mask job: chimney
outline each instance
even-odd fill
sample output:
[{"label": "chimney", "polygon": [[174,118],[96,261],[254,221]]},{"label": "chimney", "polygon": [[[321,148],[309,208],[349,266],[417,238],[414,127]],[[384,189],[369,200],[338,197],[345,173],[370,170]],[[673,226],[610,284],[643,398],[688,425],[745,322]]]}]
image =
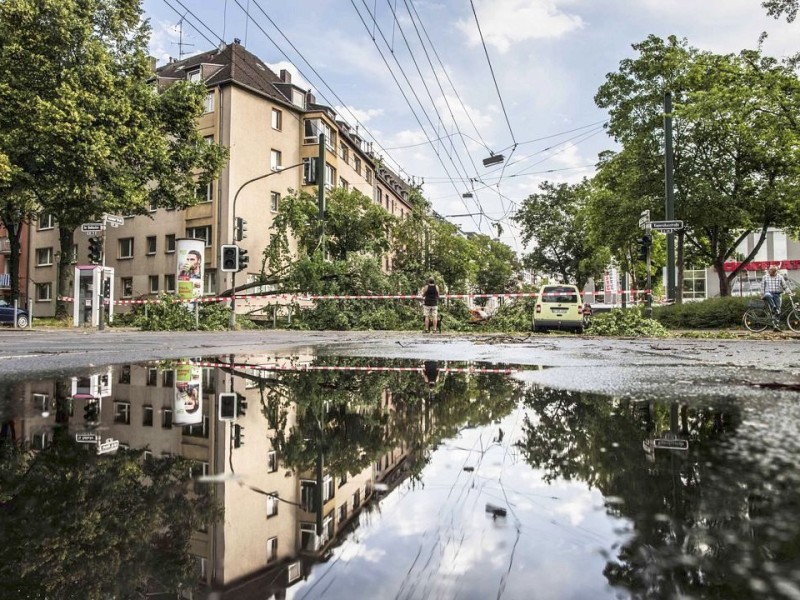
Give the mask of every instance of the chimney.
[{"label": "chimney", "polygon": [[291,84],[291,74],[288,70],[284,69],[280,69],[280,78],[282,82],[289,84]]},{"label": "chimney", "polygon": [[308,106],[312,104],[315,104],[315,96],[311,93],[310,89],[306,94],[306,106]]}]

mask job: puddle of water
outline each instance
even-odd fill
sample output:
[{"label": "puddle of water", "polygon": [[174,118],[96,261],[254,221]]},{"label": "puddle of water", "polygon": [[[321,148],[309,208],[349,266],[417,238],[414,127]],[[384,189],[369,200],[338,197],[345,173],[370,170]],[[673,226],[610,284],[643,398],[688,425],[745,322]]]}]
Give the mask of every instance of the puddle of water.
[{"label": "puddle of water", "polygon": [[670,400],[623,398],[543,388],[513,376],[514,367],[472,363],[295,356],[228,356],[94,369],[58,378],[0,382],[0,500],[2,504],[0,572],[5,589],[20,599],[121,596],[180,591],[195,598],[352,598],[354,589],[363,597],[432,598],[772,597],[797,597],[800,578],[797,514],[800,407],[788,396]]}]

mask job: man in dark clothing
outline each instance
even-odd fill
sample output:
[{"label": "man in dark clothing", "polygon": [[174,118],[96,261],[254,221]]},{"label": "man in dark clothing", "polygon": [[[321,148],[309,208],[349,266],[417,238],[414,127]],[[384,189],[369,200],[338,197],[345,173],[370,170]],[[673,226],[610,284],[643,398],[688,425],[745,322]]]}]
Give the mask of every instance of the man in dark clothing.
[{"label": "man in dark clothing", "polygon": [[423,300],[423,309],[425,318],[424,327],[426,332],[431,331],[431,324],[434,331],[437,329],[438,319],[438,304],[439,294],[438,289],[433,278],[429,278],[425,287],[423,287],[419,294]]}]

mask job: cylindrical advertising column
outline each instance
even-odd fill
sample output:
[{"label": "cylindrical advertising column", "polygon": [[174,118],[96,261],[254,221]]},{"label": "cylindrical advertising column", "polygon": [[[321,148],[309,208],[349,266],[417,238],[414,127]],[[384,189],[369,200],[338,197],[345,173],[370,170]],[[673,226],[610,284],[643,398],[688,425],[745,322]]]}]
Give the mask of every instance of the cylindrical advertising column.
[{"label": "cylindrical advertising column", "polygon": [[177,425],[187,425],[198,424],[202,422],[202,368],[189,364],[180,364],[175,371],[175,385],[173,405],[173,422]]},{"label": "cylindrical advertising column", "polygon": [[176,244],[176,253],[177,261],[176,270],[177,292],[180,299],[191,302],[201,297],[203,292],[204,262],[204,255],[205,241],[194,239],[177,239]]}]

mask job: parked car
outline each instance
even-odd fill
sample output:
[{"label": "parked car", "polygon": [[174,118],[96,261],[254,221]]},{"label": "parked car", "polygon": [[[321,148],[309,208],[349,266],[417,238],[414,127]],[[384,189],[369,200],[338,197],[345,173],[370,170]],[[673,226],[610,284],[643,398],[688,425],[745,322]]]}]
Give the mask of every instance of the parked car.
[{"label": "parked car", "polygon": [[16,319],[17,327],[23,328],[28,326],[29,322],[29,315],[26,310],[19,308],[16,309],[16,313],[13,305],[4,300],[0,300],[0,324],[4,324],[13,325]]},{"label": "parked car", "polygon": [[585,308],[579,290],[575,285],[544,285],[537,296],[533,318],[533,331],[540,331],[551,329],[571,329],[579,332],[583,332],[586,322]]}]

